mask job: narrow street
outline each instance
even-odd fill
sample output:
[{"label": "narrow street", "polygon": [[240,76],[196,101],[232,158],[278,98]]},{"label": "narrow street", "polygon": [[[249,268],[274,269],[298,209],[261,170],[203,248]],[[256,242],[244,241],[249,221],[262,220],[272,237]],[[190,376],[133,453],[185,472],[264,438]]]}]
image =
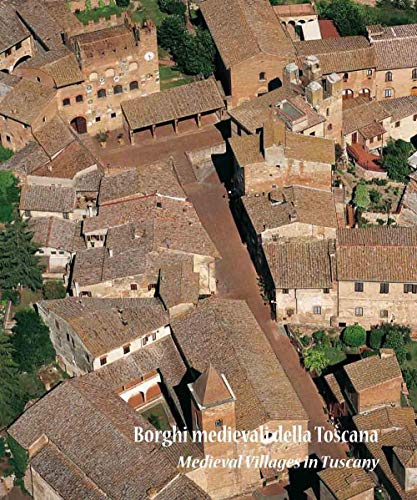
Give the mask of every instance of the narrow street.
[{"label": "narrow street", "polygon": [[[270,315],[269,305],[265,304],[260,294],[255,270],[246,247],[242,242],[231,213],[226,190],[215,173],[204,183],[200,184],[196,183],[185,185],[184,189],[194,205],[203,224],[222,256],[221,260],[217,267],[219,294],[223,297],[246,300],[251,310],[268,339],[276,355],[292,383],[309,416],[311,430],[316,426],[324,426],[331,429],[331,425],[326,422],[326,416],[323,410],[324,403],[314,383],[308,374],[300,365],[298,356],[286,335],[281,334],[276,324],[271,320]],[[341,444],[313,443],[310,452],[319,456],[329,455],[335,458],[342,458],[346,456]]]}]

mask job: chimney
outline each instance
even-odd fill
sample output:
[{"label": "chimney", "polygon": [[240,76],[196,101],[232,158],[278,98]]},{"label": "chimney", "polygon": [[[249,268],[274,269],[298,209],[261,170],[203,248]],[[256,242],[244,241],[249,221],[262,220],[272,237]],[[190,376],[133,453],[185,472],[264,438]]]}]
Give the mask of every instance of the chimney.
[{"label": "chimney", "polygon": [[299,69],[298,67],[294,62],[290,63],[285,66],[283,78],[285,83],[299,84],[300,83],[299,76]]},{"label": "chimney", "polygon": [[303,73],[309,82],[321,79],[322,75],[322,71],[320,65],[319,59],[315,55],[307,56],[303,63]]},{"label": "chimney", "polygon": [[335,73],[332,73],[326,77],[326,85],[327,91],[330,96],[337,97],[341,95],[343,90],[343,82],[341,77]]},{"label": "chimney", "polygon": [[323,88],[319,82],[315,81],[311,81],[307,86],[305,90],[307,100],[310,104],[312,107],[320,106],[323,100]]}]

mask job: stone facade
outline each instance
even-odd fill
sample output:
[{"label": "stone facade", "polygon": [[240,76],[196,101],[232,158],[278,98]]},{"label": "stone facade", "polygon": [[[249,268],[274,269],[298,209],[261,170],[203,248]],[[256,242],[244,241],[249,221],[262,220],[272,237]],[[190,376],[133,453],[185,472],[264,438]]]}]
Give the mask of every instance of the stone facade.
[{"label": "stone facade", "polygon": [[403,97],[411,95],[417,95],[417,84],[416,73],[412,71],[416,68],[403,68],[399,69],[395,69],[380,71],[376,71],[376,96],[377,100],[383,100],[389,98],[394,98]]},{"label": "stone facade", "polygon": [[11,73],[24,61],[28,59],[33,56],[35,50],[33,41],[32,37],[28,36],[28,37],[9,48],[5,51],[0,54],[0,71]]}]

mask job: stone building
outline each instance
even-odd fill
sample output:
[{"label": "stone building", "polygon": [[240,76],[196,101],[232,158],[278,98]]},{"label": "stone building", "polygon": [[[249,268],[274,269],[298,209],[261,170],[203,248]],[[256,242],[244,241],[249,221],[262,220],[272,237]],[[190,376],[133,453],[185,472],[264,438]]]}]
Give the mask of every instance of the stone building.
[{"label": "stone building", "polygon": [[338,302],[337,321],[340,327],[357,322],[366,328],[384,322],[415,325],[413,312],[416,306],[417,278],[415,271],[415,254],[417,242],[417,234],[414,228],[402,227],[371,227],[352,229],[339,229],[337,236],[337,246],[336,250],[337,260]]},{"label": "stone building", "polygon": [[398,498],[406,500],[416,499],[417,491],[415,477],[414,456],[417,449],[415,415],[413,408],[387,407],[353,417],[356,429],[360,431],[377,431],[378,437],[377,442],[368,442],[360,445],[361,456],[380,460],[375,471],[379,479],[391,498]]},{"label": "stone building", "polygon": [[45,267],[43,274],[43,278],[63,278],[69,270],[69,266],[73,257],[78,250],[85,248],[84,242],[81,238],[80,229],[80,225],[71,221],[51,216],[47,217],[33,218],[29,219],[28,226],[29,230],[33,235],[33,242],[39,247],[36,253],[40,258]]},{"label": "stone building", "polygon": [[264,273],[264,281],[271,303],[271,307],[275,314],[277,321],[286,323],[297,324],[325,325],[330,323],[337,307],[337,291],[334,240],[312,240],[295,239],[287,242],[268,242],[263,247],[267,263],[266,269]]},{"label": "stone building", "polygon": [[18,67],[23,62],[32,56],[34,52],[34,44],[29,31],[17,14],[11,3],[3,2],[0,5],[0,71],[10,73]]},{"label": "stone building", "polygon": [[[303,459],[308,453],[308,443],[268,443],[268,435],[263,436],[265,442],[249,443],[194,443],[189,439],[166,448],[159,443],[135,442],[135,427],[151,431],[150,410],[158,408],[166,417],[166,425],[196,430],[196,420],[191,420],[193,404],[198,413],[202,428],[216,431],[229,424],[233,430],[261,430],[261,426],[273,430],[280,426],[289,431],[296,424],[307,430],[307,416],[288,378],[244,301],[207,299],[191,313],[174,320],[172,325],[175,342],[169,334],[91,372],[60,384],[28,409],[9,429],[9,433],[29,453],[29,466],[25,476],[25,486],[36,500],[66,498],[76,490],[78,495],[100,499],[110,497],[205,500],[253,493],[269,476],[286,477],[287,472],[255,467],[250,469],[178,467],[179,456],[201,459],[207,449],[216,458],[237,458],[239,454],[252,455],[267,454],[274,458]],[[88,335],[96,347],[111,340],[123,344],[125,335],[97,336],[88,321],[82,322],[78,311],[89,317],[87,302],[80,304],[78,299],[50,302],[51,311],[61,304],[67,304],[65,311],[72,317],[69,322]],[[93,322],[104,320],[113,313],[105,305],[98,306],[102,320],[93,314]],[[135,321],[140,325],[141,317],[135,316],[127,321]],[[122,317],[130,309],[124,304]],[[117,306],[133,301],[117,301]],[[64,321],[57,317],[62,330]],[[111,324],[121,322],[115,317]],[[89,427],[95,431],[87,435]]]},{"label": "stone building", "polygon": [[364,469],[342,468],[327,468],[318,473],[320,481],[320,500],[373,500],[375,483],[369,474]]},{"label": "stone building", "polygon": [[274,11],[280,21],[287,29],[291,37],[295,40],[309,40],[320,39],[322,38],[319,25],[317,9],[313,3],[298,3],[300,4],[274,5]]},{"label": "stone building", "polygon": [[275,15],[273,8],[267,0],[260,0],[256,2],[251,2],[247,0],[204,0],[200,6],[203,17],[211,33],[218,52],[218,77],[222,84],[228,99],[229,106],[234,107],[245,101],[277,88],[281,86],[283,78],[283,69],[286,64],[295,60],[295,51],[290,37]]},{"label": "stone building", "polygon": [[40,315],[50,329],[52,342],[56,352],[59,365],[70,375],[79,375],[95,370],[124,357],[161,338],[170,334],[168,315],[159,299],[99,299],[66,297],[68,298],[39,302],[38,307]]},{"label": "stone building", "polygon": [[317,137],[307,136],[288,130],[284,122],[274,115],[264,124],[262,135],[233,136],[228,140],[234,157],[234,167],[233,182],[236,193],[241,194],[245,193],[268,192],[275,189],[293,185],[299,185],[326,190],[331,190],[331,173],[332,165],[335,161],[334,145],[333,141]]},{"label": "stone building", "polygon": [[411,95],[417,95],[417,24],[412,24],[408,25],[404,25],[385,27],[378,25],[374,25],[367,28],[368,32],[368,36],[375,50],[376,58],[376,96],[378,100],[403,97]]},{"label": "stone building", "polygon": [[6,82],[6,90],[3,86],[4,93],[0,99],[0,136],[3,147],[17,151],[33,140],[34,135],[34,131],[48,123],[57,115],[57,109],[56,94],[54,90],[41,84],[24,79],[18,79],[14,77],[10,81]]},{"label": "stone building", "polygon": [[400,367],[396,357],[394,351],[390,349],[382,350],[381,356],[373,356],[345,365],[343,369],[346,378],[342,383],[342,390],[353,414],[368,412],[385,406],[396,407],[401,407],[401,397],[404,384]]},{"label": "stone building", "polygon": [[122,104],[123,124],[132,144],[142,138],[152,137],[156,138],[159,133],[166,134],[173,133],[178,134],[199,128],[203,126],[217,123],[223,117],[224,101],[221,91],[213,77],[208,79],[195,82],[163,91],[147,97],[133,99]]},{"label": "stone building", "polygon": [[335,73],[342,78],[343,84],[343,95],[344,99],[360,96],[368,98],[375,97],[376,93],[375,75],[376,61],[375,52],[374,48],[366,38],[361,36],[330,38],[322,40],[315,40],[295,42],[295,45],[300,66],[311,56],[315,56],[319,62],[317,69],[317,76],[326,76]]}]

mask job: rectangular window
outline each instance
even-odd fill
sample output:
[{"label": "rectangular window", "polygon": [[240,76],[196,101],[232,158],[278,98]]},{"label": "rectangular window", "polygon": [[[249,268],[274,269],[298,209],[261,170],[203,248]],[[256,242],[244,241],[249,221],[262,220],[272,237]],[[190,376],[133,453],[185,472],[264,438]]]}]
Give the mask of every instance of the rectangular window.
[{"label": "rectangular window", "polygon": [[63,250],[59,250],[59,254],[62,255],[66,254],[65,253]]},{"label": "rectangular window", "polygon": [[380,294],[388,294],[389,292],[389,283],[380,283]]},{"label": "rectangular window", "polygon": [[130,283],[130,287],[131,291],[137,291],[138,289],[138,285],[136,283],[132,283],[131,285]]},{"label": "rectangular window", "polygon": [[313,309],[313,314],[317,315],[321,315],[321,306],[314,306]]},{"label": "rectangular window", "polygon": [[385,318],[388,318],[388,310],[381,310],[380,313],[380,317],[381,319]]},{"label": "rectangular window", "polygon": [[69,219],[69,213],[68,212],[64,212],[63,214],[63,218],[65,219]]},{"label": "rectangular window", "polygon": [[15,47],[16,50],[19,50],[22,46],[22,42],[18,42]]},{"label": "rectangular window", "polygon": [[398,122],[395,122],[395,128],[401,127],[400,126],[401,122],[400,121],[396,121]]},{"label": "rectangular window", "polygon": [[70,342],[70,336],[67,332],[66,337],[67,341]]},{"label": "rectangular window", "polygon": [[111,116],[112,119],[116,118],[116,116],[117,116],[115,112],[112,112],[110,116]]},{"label": "rectangular window", "polygon": [[356,307],[355,310],[355,316],[363,316],[363,308],[361,307]]},{"label": "rectangular window", "polygon": [[330,289],[328,288],[324,288],[323,291],[324,294],[329,294],[330,293]]},{"label": "rectangular window", "polygon": [[413,285],[411,284],[404,284],[404,293],[412,293]]},{"label": "rectangular window", "polygon": [[363,282],[355,282],[354,288],[355,292],[363,292],[364,288],[364,286]]},{"label": "rectangular window", "polygon": [[100,366],[104,366],[107,362],[107,356],[104,356],[100,358]]},{"label": "rectangular window", "polygon": [[100,122],[101,121],[101,117],[99,116],[98,115],[95,119],[95,122]]},{"label": "rectangular window", "polygon": [[289,293],[289,289],[282,289],[282,294],[288,294]]},{"label": "rectangular window", "polygon": [[367,72],[367,76],[370,77],[371,77],[373,73],[372,69],[368,69]]},{"label": "rectangular window", "polygon": [[58,330],[60,329],[60,326],[58,321],[56,319],[55,321],[55,325]]},{"label": "rectangular window", "polygon": [[6,134],[6,140],[9,144],[11,141],[11,137],[10,136]]},{"label": "rectangular window", "polygon": [[128,345],[123,346],[123,352],[124,354],[128,354],[130,351],[130,344],[126,344]]},{"label": "rectangular window", "polygon": [[417,114],[416,114],[414,115],[413,116],[413,121],[417,121]]},{"label": "rectangular window", "polygon": [[412,293],[415,294],[417,293],[417,285],[413,284],[412,287]]}]

